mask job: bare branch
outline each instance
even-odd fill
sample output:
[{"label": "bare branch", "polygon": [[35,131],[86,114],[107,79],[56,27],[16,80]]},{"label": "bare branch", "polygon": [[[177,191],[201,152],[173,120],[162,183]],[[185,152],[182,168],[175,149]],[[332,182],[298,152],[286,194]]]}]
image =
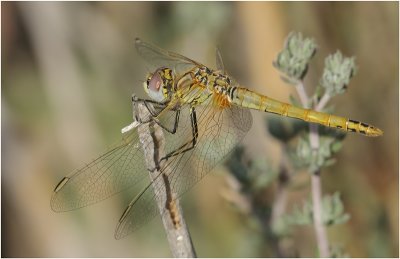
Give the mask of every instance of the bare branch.
[{"label": "bare branch", "polygon": [[[192,243],[190,235],[186,225],[180,205],[176,195],[171,188],[168,176],[168,170],[162,172],[158,169],[148,172],[153,183],[158,186],[164,186],[164,191],[160,192],[156,200],[167,236],[167,237],[172,254],[175,258],[191,258],[196,257],[195,249]],[[164,150],[165,142],[164,133],[161,127],[153,121],[152,122],[140,124],[137,129],[141,143],[146,143],[144,150],[146,163],[148,168],[162,168],[162,164],[159,164],[160,158],[165,156]],[[136,110],[134,113],[136,113],[138,117],[144,121],[148,118],[150,118],[150,114],[147,108],[141,103],[137,103]],[[156,184],[160,181],[163,181],[163,184]]]}]

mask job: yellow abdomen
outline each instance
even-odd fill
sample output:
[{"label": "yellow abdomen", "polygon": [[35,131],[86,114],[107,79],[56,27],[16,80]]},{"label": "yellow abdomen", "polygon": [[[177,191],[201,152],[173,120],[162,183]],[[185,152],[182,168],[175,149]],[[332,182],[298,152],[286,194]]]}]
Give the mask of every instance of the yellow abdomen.
[{"label": "yellow abdomen", "polygon": [[340,129],[346,131],[356,132],[368,136],[382,136],[383,131],[373,126],[357,121],[342,117],[307,109],[300,108],[289,104],[278,101],[251,91],[245,88],[238,87],[232,90],[231,98],[233,103],[239,106],[252,109],[273,113],[280,115],[298,119],[309,122],[320,124],[328,127]]}]

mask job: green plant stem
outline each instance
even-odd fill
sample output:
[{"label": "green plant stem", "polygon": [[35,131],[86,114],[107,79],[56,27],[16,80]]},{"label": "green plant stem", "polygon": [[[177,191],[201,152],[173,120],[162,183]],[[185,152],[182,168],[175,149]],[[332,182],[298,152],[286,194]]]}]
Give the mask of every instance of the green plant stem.
[{"label": "green plant stem", "polygon": [[304,86],[303,81],[299,81],[295,86],[297,92],[299,96],[301,102],[304,108],[309,108],[308,101],[309,99],[305,91],[305,90]]},{"label": "green plant stem", "polygon": [[332,97],[328,94],[326,92],[315,107],[316,112],[317,111],[321,111],[326,105],[330,99]]},{"label": "green plant stem", "polygon": [[322,192],[321,183],[320,170],[317,170],[311,175],[312,193],[313,214],[314,230],[315,230],[320,257],[329,257],[329,245],[326,232],[326,229],[323,223],[322,216]]},{"label": "green plant stem", "polygon": [[[275,234],[274,229],[279,223],[279,220],[281,220],[285,212],[287,205],[288,195],[288,191],[287,186],[290,180],[291,173],[288,167],[288,162],[287,153],[288,151],[286,150],[287,146],[283,145],[282,148],[283,152],[279,168],[279,172],[276,191],[275,191],[270,223],[270,227]],[[284,245],[281,239],[278,238],[276,244],[276,255],[281,258],[289,257],[293,257]]]},{"label": "green plant stem", "polygon": [[[319,252],[321,257],[329,257],[329,244],[328,240],[325,226],[322,219],[322,197],[321,176],[321,172],[319,168],[311,173],[311,186],[313,209],[313,216],[314,228]],[[319,141],[318,126],[314,124],[310,124],[310,143],[314,153],[318,152],[319,146]],[[296,85],[296,89],[300,98],[300,100],[304,108],[308,108],[309,100],[307,96],[303,82],[301,82]],[[325,94],[320,100],[314,107],[315,110],[320,111],[326,105],[330,98],[330,95]]]}]

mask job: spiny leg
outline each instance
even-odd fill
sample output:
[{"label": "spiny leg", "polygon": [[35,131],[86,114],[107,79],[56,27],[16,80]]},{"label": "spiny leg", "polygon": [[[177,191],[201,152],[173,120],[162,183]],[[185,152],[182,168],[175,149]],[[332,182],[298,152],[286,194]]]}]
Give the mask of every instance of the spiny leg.
[{"label": "spiny leg", "polygon": [[[132,101],[135,109],[137,109],[136,106],[137,103],[143,103],[150,114],[151,116],[152,117],[147,120],[143,120],[137,116],[138,112],[135,112],[135,118],[138,122],[143,123],[148,123],[152,121],[153,121],[169,133],[174,134],[176,133],[177,127],[179,122],[180,110],[175,111],[175,119],[174,124],[172,129],[171,129],[159,122],[156,118],[161,112],[163,112],[167,105],[166,103],[162,103],[152,100],[137,98],[136,96],[132,96]],[[159,110],[154,112],[154,108],[150,107],[149,104],[150,103],[153,105],[157,105]]]},{"label": "spiny leg", "polygon": [[[156,117],[157,116],[167,107],[167,103],[159,102],[152,100],[139,98],[135,95],[133,95],[132,98],[132,103],[135,109],[138,102],[139,103],[143,103],[149,112],[152,116],[152,117]],[[160,110],[155,111],[154,108],[149,106],[149,103],[158,107],[155,107]],[[144,123],[146,122],[141,121],[139,121]],[[147,122],[149,121],[145,121]]]},{"label": "spiny leg", "polygon": [[[196,114],[194,107],[191,107],[190,110],[190,117],[191,121],[192,133],[193,138],[189,141],[180,146],[180,147],[169,153],[164,157],[160,159],[160,163],[163,160],[167,160],[172,157],[183,153],[193,149],[196,146],[197,142],[198,134],[198,130]],[[185,147],[189,145],[191,144],[192,145],[186,148]]]}]

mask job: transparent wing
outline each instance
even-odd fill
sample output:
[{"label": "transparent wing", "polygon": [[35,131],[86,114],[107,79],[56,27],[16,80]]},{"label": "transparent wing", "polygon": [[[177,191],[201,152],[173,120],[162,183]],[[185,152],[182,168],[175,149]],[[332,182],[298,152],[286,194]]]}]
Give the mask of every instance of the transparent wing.
[{"label": "transparent wing", "polygon": [[[196,148],[171,158],[165,163],[161,171],[167,174],[172,190],[178,197],[187,191],[210,171],[223,159],[229,154],[239,141],[243,138],[250,128],[252,123],[252,118],[250,113],[247,109],[243,109],[239,107],[231,107],[224,110],[214,105],[210,99],[207,104],[196,107],[197,122],[199,133]],[[162,181],[155,181],[151,188],[147,188],[126,210],[117,227],[115,237],[119,239],[134,231],[149,221],[159,213],[156,201],[161,195],[159,194],[165,190]],[[170,152],[175,149],[183,143],[192,139],[192,131],[189,116],[189,107],[183,107],[181,110],[181,118],[179,122],[178,129],[175,134],[165,134],[167,144],[166,153]]]},{"label": "transparent wing", "polygon": [[67,176],[58,184],[53,193],[51,200],[51,207],[54,211],[59,212],[72,210],[86,206],[103,200],[133,185],[138,182],[146,176],[146,168],[143,161],[143,155],[137,133],[132,131],[118,144],[114,147],[109,149],[108,151],[85,166],[73,172]]},{"label": "transparent wing", "polygon": [[222,58],[222,56],[219,49],[217,47],[216,50],[216,64],[217,70],[218,70],[225,74],[225,69],[224,64]]},{"label": "transparent wing", "polygon": [[217,47],[216,49],[216,64],[217,70],[221,73],[225,75],[229,76],[231,82],[230,85],[233,86],[239,86],[239,85],[235,79],[229,75],[228,74],[228,73],[225,69],[224,63],[222,57],[220,50]]},{"label": "transparent wing", "polygon": [[135,41],[135,46],[139,54],[144,58],[146,62],[150,64],[154,70],[163,67],[167,67],[175,69],[178,73],[182,73],[183,71],[187,71],[191,69],[196,66],[202,66],[201,64],[175,52],[164,50],[160,48],[149,43],[147,43],[138,38]]}]

